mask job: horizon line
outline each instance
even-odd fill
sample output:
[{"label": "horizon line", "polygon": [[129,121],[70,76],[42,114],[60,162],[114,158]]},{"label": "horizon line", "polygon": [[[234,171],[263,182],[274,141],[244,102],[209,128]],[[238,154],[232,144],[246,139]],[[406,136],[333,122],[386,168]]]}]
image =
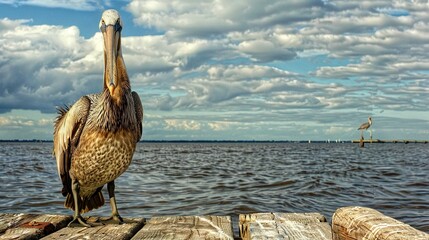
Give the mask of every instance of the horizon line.
[{"label": "horizon line", "polygon": [[[352,143],[359,140],[348,139],[344,140],[339,139],[331,140],[330,139],[324,140],[265,140],[206,140],[202,139],[196,140],[181,140],[177,139],[173,140],[153,140],[147,139],[149,140],[140,140],[139,143],[182,143],[180,142],[187,143],[185,142],[194,143],[217,143],[215,142],[222,143]],[[0,139],[0,142],[53,142],[53,140],[33,139]],[[416,141],[423,142],[428,142],[429,140],[405,139],[383,140],[377,139],[373,139],[374,142],[381,141],[407,141],[412,142]],[[365,139],[365,141],[369,141],[369,139]]]}]

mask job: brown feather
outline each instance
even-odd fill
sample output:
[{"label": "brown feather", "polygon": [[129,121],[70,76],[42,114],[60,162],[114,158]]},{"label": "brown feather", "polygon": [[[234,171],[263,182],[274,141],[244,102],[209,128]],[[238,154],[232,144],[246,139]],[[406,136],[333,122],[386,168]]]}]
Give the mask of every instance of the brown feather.
[{"label": "brown feather", "polygon": [[57,160],[59,175],[63,185],[62,192],[63,196],[65,196],[69,193],[71,193],[71,179],[69,173],[73,153],[75,149],[79,144],[80,136],[84,128],[89,110],[90,104],[88,97],[84,96],[71,106],[57,107],[58,114],[59,114],[54,123],[54,154]]},{"label": "brown feather", "polygon": [[[91,210],[96,209],[104,205],[105,201],[103,195],[101,191],[96,191],[91,197],[82,199],[83,198],[79,198],[78,201],[79,206],[81,206],[81,214],[91,211]],[[73,195],[69,193],[66,197],[64,204],[65,207],[71,209],[71,210],[75,210]]]}]

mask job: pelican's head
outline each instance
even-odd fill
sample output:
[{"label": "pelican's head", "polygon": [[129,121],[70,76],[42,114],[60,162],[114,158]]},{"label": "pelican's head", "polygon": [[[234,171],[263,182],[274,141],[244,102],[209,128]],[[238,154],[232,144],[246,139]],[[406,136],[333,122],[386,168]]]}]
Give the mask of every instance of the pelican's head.
[{"label": "pelican's head", "polygon": [[[99,27],[103,35],[104,41],[104,61],[105,65],[104,78],[104,84],[109,90],[111,95],[113,96],[115,91],[119,84],[119,75],[123,70],[117,68],[124,67],[122,62],[119,61],[122,60],[121,45],[121,38],[122,22],[119,13],[115,10],[111,9],[103,12],[99,25]],[[121,66],[117,65],[121,64]]]},{"label": "pelican's head", "polygon": [[372,119],[370,115],[368,118],[368,122],[369,122],[371,126],[372,123]]}]

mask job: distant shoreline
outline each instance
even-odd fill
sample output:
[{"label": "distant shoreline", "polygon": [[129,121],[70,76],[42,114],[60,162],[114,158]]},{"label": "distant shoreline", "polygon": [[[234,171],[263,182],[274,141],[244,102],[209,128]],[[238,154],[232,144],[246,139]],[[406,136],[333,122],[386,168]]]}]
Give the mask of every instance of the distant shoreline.
[{"label": "distant shoreline", "polygon": [[[359,140],[143,140],[138,143],[355,143],[359,142]],[[14,139],[12,140],[0,140],[0,142],[17,143],[29,143],[33,142],[52,143],[54,140],[23,139]],[[428,143],[429,140],[373,140],[372,144],[373,143],[401,143],[399,142],[408,143]],[[370,142],[370,140],[365,140],[366,144]]]},{"label": "distant shoreline", "polygon": [[[351,140],[309,140],[255,140],[143,140],[138,142],[143,143],[350,143],[353,141]],[[18,142],[16,143],[23,142],[53,142],[53,140],[48,140],[28,139],[15,139],[11,140],[0,140],[0,142]]]}]

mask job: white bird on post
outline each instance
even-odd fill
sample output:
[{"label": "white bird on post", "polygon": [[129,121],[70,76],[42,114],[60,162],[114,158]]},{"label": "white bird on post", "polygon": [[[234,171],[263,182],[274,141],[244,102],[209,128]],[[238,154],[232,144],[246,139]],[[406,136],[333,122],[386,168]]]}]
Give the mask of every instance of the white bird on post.
[{"label": "white bird on post", "polygon": [[[372,124],[372,119],[370,115],[368,118],[368,122],[366,122],[360,125],[361,126],[357,129],[360,130],[361,130],[361,139],[363,139],[363,130],[366,130],[370,128]],[[372,132],[370,129],[370,138],[372,141]]]}]

